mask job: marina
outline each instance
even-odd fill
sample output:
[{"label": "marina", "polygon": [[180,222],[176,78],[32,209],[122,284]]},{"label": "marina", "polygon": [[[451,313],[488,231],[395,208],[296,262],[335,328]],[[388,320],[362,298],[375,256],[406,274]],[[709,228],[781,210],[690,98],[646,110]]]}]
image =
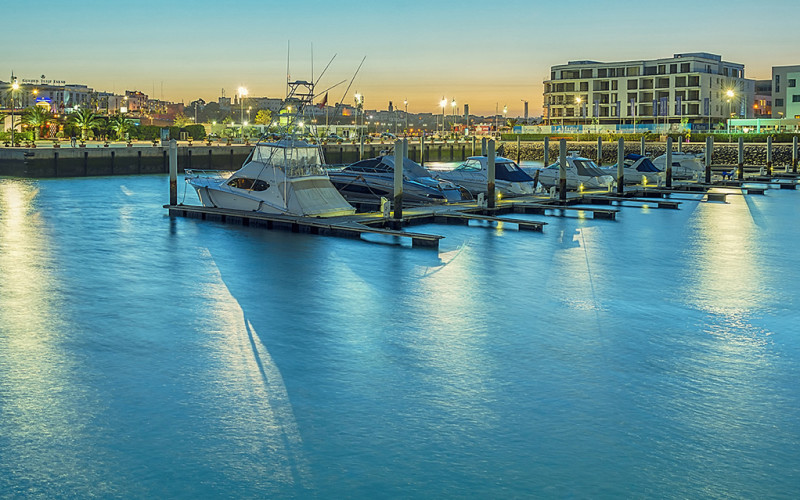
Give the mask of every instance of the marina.
[{"label": "marina", "polygon": [[616,206],[616,220],[515,214],[511,218],[547,222],[542,231],[520,232],[511,223],[419,224],[412,231],[443,236],[435,253],[384,243],[386,235],[362,236],[378,244],[169,215],[162,207],[169,187],[166,174],[61,179],[0,179],[0,264],[3,425],[0,489],[14,496],[72,494],[138,497],[279,496],[368,497],[377,490],[392,496],[586,496],[602,491],[606,496],[720,497],[794,491],[798,466],[798,339],[791,333],[797,320],[796,268],[775,269],[791,255],[800,235],[793,229],[798,193],[773,188],[758,196],[727,196],[727,203],[703,203],[704,192],[680,192],[680,210]]}]

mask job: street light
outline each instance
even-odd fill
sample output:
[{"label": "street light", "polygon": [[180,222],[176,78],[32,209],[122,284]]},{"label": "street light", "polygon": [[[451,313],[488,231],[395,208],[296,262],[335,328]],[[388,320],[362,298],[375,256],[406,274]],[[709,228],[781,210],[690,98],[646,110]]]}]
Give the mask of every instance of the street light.
[{"label": "street light", "polygon": [[726,92],[727,100],[729,107],[729,112],[727,122],[727,133],[730,134],[730,122],[732,113],[731,106],[731,102],[735,94],[733,90],[734,89],[728,89]]},{"label": "street light", "polygon": [[[361,135],[358,128],[358,120],[359,110],[363,101],[363,97],[360,93],[356,92],[354,96],[356,105],[355,128],[356,133],[359,138]],[[363,115],[362,120],[363,122]]]},{"label": "street light", "polygon": [[[247,95],[248,93],[247,89],[243,87],[239,87],[238,89],[238,93],[240,102],[240,122],[244,123],[243,116],[243,97]],[[242,130],[242,135],[243,133],[243,128]]]},{"label": "street light", "polygon": [[[582,112],[581,111],[581,106],[582,100],[580,96],[576,96],[575,98],[575,102],[578,107],[578,113]],[[579,122],[578,117],[579,116],[576,112],[576,124]]]},{"label": "street light", "polygon": [[442,135],[444,135],[445,127],[445,108],[447,104],[447,100],[446,100],[443,95],[441,102],[440,100],[440,105],[442,108],[442,118],[443,116],[442,125]]},{"label": "street light", "polygon": [[407,99],[404,99],[404,103],[405,121],[405,129],[406,129],[405,133],[409,132],[408,131],[408,114],[407,110],[408,106],[408,102]]},{"label": "street light", "polygon": [[451,103],[453,115],[453,121],[452,125],[453,127],[453,131],[455,134],[456,109],[457,103],[455,99],[454,97]]},{"label": "street light", "polygon": [[12,74],[12,90],[11,94],[12,106],[12,132],[11,137],[12,135],[12,147],[14,146],[15,130],[15,101],[14,92],[19,89],[19,85],[17,79]]}]

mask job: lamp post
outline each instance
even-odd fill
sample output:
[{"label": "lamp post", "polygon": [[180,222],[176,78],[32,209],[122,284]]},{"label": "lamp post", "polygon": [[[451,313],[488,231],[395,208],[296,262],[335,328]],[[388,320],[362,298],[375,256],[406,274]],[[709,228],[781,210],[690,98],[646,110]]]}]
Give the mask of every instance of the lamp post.
[{"label": "lamp post", "polygon": [[453,133],[455,134],[456,116],[456,111],[457,103],[455,99],[456,98],[453,98],[451,104],[453,116],[453,121],[452,125],[453,129]]},{"label": "lamp post", "polygon": [[[358,136],[360,137],[360,133],[358,129],[358,119],[359,109],[361,108],[361,104],[363,101],[363,96],[359,93],[358,92],[354,95],[356,106],[355,127],[357,135]],[[363,121],[363,116],[362,119]]]},{"label": "lamp post", "polygon": [[445,108],[447,104],[447,101],[443,95],[441,102],[440,100],[440,105],[442,109],[442,136],[444,136],[445,126]]},{"label": "lamp post", "polygon": [[[504,105],[503,112],[503,121],[505,127],[507,115],[508,110],[507,105]],[[498,135],[498,139],[500,136],[501,138],[499,129],[497,131]]]},{"label": "lamp post", "polygon": [[578,108],[576,111],[576,125],[579,124],[579,115],[581,112],[581,106],[582,100],[580,96],[576,96],[575,99],[575,104],[576,104]]},{"label": "lamp post", "polygon": [[407,113],[408,105],[408,100],[404,98],[404,102],[405,122],[405,133],[404,135],[408,133],[408,111]]},{"label": "lamp post", "polygon": [[15,91],[19,89],[19,85],[17,79],[12,74],[12,89],[11,93],[12,109],[12,126],[11,135],[12,139],[11,143],[13,148],[14,145],[15,135]]},{"label": "lamp post", "polygon": [[[240,103],[240,122],[244,124],[243,115],[243,97],[247,95],[248,92],[246,88],[242,87],[238,87],[238,92]],[[243,129],[242,127],[242,136],[243,134]]]},{"label": "lamp post", "polygon": [[733,90],[734,89],[728,89],[726,92],[727,100],[729,108],[729,112],[727,122],[727,131],[730,136],[730,122],[732,112],[731,107],[731,102],[735,94]]}]

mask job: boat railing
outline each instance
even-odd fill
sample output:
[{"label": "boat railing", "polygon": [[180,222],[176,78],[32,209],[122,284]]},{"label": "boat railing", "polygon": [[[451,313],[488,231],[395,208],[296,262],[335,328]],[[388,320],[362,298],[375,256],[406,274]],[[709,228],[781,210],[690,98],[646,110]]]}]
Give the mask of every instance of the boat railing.
[{"label": "boat railing", "polygon": [[221,179],[226,179],[230,177],[234,172],[229,170],[217,170],[195,169],[185,169],[185,175],[188,177],[202,178]]}]

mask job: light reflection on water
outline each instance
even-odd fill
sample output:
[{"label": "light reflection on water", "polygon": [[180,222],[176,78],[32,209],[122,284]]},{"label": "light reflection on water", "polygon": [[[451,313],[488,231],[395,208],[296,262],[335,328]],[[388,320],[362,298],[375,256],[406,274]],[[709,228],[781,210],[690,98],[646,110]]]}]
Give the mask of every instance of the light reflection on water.
[{"label": "light reflection on water", "polygon": [[210,497],[320,496],[328,498],[390,496],[552,497],[789,497],[800,471],[798,369],[796,268],[783,265],[800,239],[794,228],[795,192],[770,192],[762,198],[730,196],[728,204],[685,201],[680,210],[622,208],[618,221],[549,217],[543,234],[484,224],[414,228],[445,235],[440,252],[332,238],[268,231],[164,216],[165,176],[0,182],[0,490],[16,496]]}]

